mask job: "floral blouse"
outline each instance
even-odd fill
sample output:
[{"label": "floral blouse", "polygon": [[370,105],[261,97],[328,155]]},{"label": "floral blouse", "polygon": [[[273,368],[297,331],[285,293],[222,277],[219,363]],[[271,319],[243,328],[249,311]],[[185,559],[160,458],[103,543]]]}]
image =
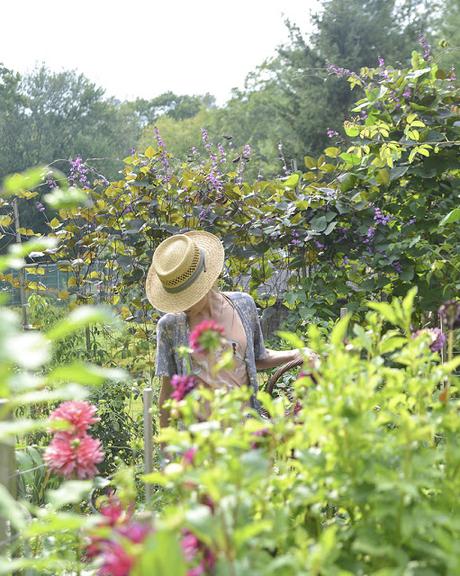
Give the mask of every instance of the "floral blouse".
[{"label": "floral blouse", "polygon": [[[189,328],[186,313],[168,313],[161,317],[157,326],[156,377],[166,376],[170,377],[175,374],[185,375],[188,371],[189,358],[179,355],[178,348],[188,346]],[[246,333],[247,343],[245,358],[249,383],[253,391],[251,405],[258,410],[259,405],[256,399],[258,387],[256,364],[256,360],[264,358],[266,354],[262,332],[255,302],[250,295],[242,292],[225,292],[226,296],[230,299],[239,314]]]}]

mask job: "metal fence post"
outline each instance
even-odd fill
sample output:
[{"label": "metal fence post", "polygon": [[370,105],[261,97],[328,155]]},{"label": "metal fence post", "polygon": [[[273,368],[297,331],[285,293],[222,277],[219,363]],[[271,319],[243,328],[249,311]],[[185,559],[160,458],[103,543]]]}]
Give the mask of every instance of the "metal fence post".
[{"label": "metal fence post", "polygon": [[[143,409],[144,431],[144,471],[146,475],[153,471],[153,433],[152,412],[151,412],[153,400],[153,389],[149,387],[144,389],[143,394]],[[145,484],[145,501],[147,505],[152,497],[152,486],[149,484]]]}]

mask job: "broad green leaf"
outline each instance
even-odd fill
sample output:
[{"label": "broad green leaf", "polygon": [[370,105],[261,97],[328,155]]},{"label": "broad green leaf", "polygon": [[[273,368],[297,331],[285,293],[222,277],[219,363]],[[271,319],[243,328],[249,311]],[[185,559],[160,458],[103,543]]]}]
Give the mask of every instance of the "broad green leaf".
[{"label": "broad green leaf", "polygon": [[162,529],[149,536],[143,544],[141,555],[132,572],[132,576],[151,576],[157,574],[163,576],[185,576],[187,572],[187,568],[179,542],[179,537],[176,533]]},{"label": "broad green leaf", "polygon": [[351,316],[352,315],[348,314],[340,319],[334,327],[331,333],[330,339],[332,344],[335,346],[341,346],[346,335]]},{"label": "broad green leaf", "polygon": [[441,220],[440,225],[441,226],[459,221],[460,219],[460,208],[456,208],[450,212]]},{"label": "broad green leaf", "polygon": [[64,482],[57,490],[49,490],[47,493],[47,499],[51,508],[57,510],[67,505],[81,502],[88,494],[92,488],[93,484],[92,480],[81,480],[79,481],[75,480]]},{"label": "broad green leaf", "polygon": [[296,334],[291,332],[283,331],[277,331],[276,333],[279,337],[287,342],[296,349],[300,349],[304,347],[305,347],[305,345],[301,338]]},{"label": "broad green leaf", "polygon": [[46,378],[46,383],[53,384],[59,382],[73,382],[84,385],[93,386],[99,386],[108,380],[115,381],[129,380],[129,376],[124,370],[112,368],[105,368],[89,364],[85,364],[78,362],[71,363],[73,364],[58,367],[48,374]]},{"label": "broad green leaf", "polygon": [[0,517],[6,518],[17,531],[22,531],[26,525],[27,517],[21,506],[19,505],[8,491],[6,487],[0,484]]},{"label": "broad green leaf", "polygon": [[41,183],[46,175],[47,169],[42,166],[29,169],[24,172],[11,175],[6,177],[3,183],[3,191],[8,195],[14,195],[27,190],[31,190]]},{"label": "broad green leaf", "polygon": [[394,325],[398,325],[398,321],[397,317],[393,308],[389,303],[383,302],[368,302],[367,305],[370,308],[379,312],[382,317]]},{"label": "broad green leaf", "polygon": [[47,334],[50,340],[58,340],[66,337],[88,326],[99,324],[114,324],[116,320],[115,316],[109,308],[104,306],[88,306],[84,305],[75,309],[63,320],[57,323]]},{"label": "broad green leaf", "polygon": [[340,154],[340,148],[334,147],[329,147],[325,149],[324,152],[328,157],[335,158]]},{"label": "broad green leaf", "polygon": [[55,210],[65,209],[83,206],[88,206],[92,203],[87,192],[79,188],[71,187],[66,190],[63,190],[59,188],[54,189],[51,193],[45,195],[44,200],[49,206]]}]

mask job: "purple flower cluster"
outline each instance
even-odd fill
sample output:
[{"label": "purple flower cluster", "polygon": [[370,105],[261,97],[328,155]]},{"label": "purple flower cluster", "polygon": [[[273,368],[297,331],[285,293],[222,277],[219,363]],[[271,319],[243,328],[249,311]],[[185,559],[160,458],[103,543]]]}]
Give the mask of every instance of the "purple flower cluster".
[{"label": "purple flower cluster", "polygon": [[326,132],[328,138],[333,138],[339,136],[339,133],[336,131],[330,128],[328,128]]},{"label": "purple flower cluster", "polygon": [[300,235],[299,234],[295,229],[291,234],[291,239],[289,243],[290,245],[294,246],[298,246],[302,244],[302,242],[299,238]]},{"label": "purple flower cluster", "polygon": [[402,267],[399,261],[396,261],[392,263],[392,266],[397,273],[400,274],[402,273]]},{"label": "purple flower cluster", "polygon": [[430,59],[431,55],[431,47],[426,38],[423,34],[418,39],[419,43],[423,49],[423,55],[425,60],[426,60]]},{"label": "purple flower cluster", "polygon": [[225,163],[226,159],[226,152],[223,145],[220,142],[217,146],[219,154],[220,159],[220,163]]},{"label": "purple flower cluster", "polygon": [[389,73],[387,69],[385,67],[385,63],[384,58],[380,57],[379,56],[378,61],[379,67],[383,70],[380,72],[380,76],[386,80],[390,79],[389,78]]},{"label": "purple flower cluster", "polygon": [[333,64],[329,64],[327,67],[328,74],[332,74],[338,77],[345,77],[351,74],[351,72],[349,69],[343,68]]},{"label": "purple flower cluster", "polygon": [[171,179],[170,166],[167,152],[165,144],[160,134],[159,130],[155,125],[154,132],[156,141],[161,154],[161,160],[165,173],[165,181],[167,182]]},{"label": "purple flower cluster", "polygon": [[322,250],[327,246],[321,242],[317,240],[315,240],[314,243],[316,247],[320,250]]},{"label": "purple flower cluster", "polygon": [[406,87],[402,95],[405,99],[410,99],[412,96],[412,89],[410,87]]},{"label": "purple flower cluster", "polygon": [[45,212],[46,208],[45,207],[41,202],[37,201],[35,203],[36,210],[42,213]]},{"label": "purple flower cluster", "polygon": [[393,218],[389,215],[385,216],[382,212],[377,206],[374,210],[374,220],[378,226],[379,224],[383,225],[387,225],[392,219]]},{"label": "purple flower cluster", "polygon": [[81,186],[84,188],[89,188],[90,184],[88,178],[88,174],[89,170],[79,155],[74,160],[70,160],[70,167],[69,180],[73,186]]},{"label": "purple flower cluster", "polygon": [[363,242],[365,243],[363,244],[368,244],[374,239],[376,231],[375,227],[369,227],[367,231],[366,236]]},{"label": "purple flower cluster", "polygon": [[252,152],[251,146],[249,144],[245,144],[243,148],[242,154],[242,158],[247,161],[250,157]]},{"label": "purple flower cluster", "polygon": [[446,341],[446,335],[442,332],[440,328],[427,328],[425,329],[418,330],[413,334],[413,338],[415,338],[422,334],[426,334],[430,336],[431,340],[430,347],[431,352],[440,352],[444,348]]},{"label": "purple flower cluster", "polygon": [[46,179],[46,183],[50,189],[54,189],[58,187],[56,180],[50,175],[48,175]]}]

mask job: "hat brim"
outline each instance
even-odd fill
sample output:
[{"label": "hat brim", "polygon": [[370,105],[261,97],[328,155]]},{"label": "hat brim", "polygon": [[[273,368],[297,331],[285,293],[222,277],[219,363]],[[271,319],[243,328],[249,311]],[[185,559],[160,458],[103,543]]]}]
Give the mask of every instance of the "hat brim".
[{"label": "hat brim", "polygon": [[201,272],[193,283],[182,291],[177,293],[170,293],[165,290],[152,265],[150,267],[147,274],[146,283],[146,289],[147,297],[151,304],[157,309],[162,312],[171,312],[176,313],[185,311],[197,303],[209,292],[220,275],[222,271],[224,263],[224,249],[221,241],[217,236],[205,231],[192,231],[184,233],[195,241],[199,248],[203,250],[205,259],[205,269]]}]

